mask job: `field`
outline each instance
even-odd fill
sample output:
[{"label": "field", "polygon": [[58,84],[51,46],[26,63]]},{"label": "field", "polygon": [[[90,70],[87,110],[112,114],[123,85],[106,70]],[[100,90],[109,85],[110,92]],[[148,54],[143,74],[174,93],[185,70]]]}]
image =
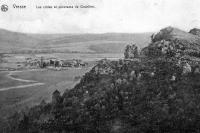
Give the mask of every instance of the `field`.
[{"label": "field", "polygon": [[[26,107],[31,107],[32,105],[39,104],[43,99],[47,101],[50,101],[52,92],[57,89],[58,90],[62,93],[66,90],[64,89],[69,89],[73,87],[78,81],[79,80],[75,80],[75,77],[80,76],[81,76],[91,68],[81,68],[83,69],[70,68],[69,70],[61,71],[38,70],[34,71],[28,71],[17,72],[12,75],[16,78],[17,78],[37,81],[41,83],[44,83],[44,85],[35,86],[22,88],[11,89],[6,91],[2,91],[0,90],[0,117],[2,117],[14,112],[18,110],[18,109],[22,109]],[[7,78],[8,71],[3,73],[2,72],[0,77],[1,79],[0,85],[0,89],[6,86],[7,88],[8,86],[8,82],[12,84],[12,86],[17,86],[20,84],[24,84],[24,83]]]},{"label": "field", "polygon": [[0,92],[2,88],[5,88],[14,86],[23,85],[28,84],[26,83],[15,80],[11,80],[13,79],[9,78],[8,74],[10,73],[8,72],[0,72]]}]

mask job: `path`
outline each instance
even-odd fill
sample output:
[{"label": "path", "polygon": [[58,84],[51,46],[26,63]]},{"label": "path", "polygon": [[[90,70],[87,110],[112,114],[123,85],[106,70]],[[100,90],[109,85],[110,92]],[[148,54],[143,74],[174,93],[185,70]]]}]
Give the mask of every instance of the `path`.
[{"label": "path", "polygon": [[12,75],[17,72],[23,72],[21,71],[11,71],[7,74],[7,78],[11,78],[10,79],[22,82],[30,83],[32,84],[21,85],[9,87],[4,88],[0,88],[0,91],[4,91],[12,89],[24,88],[28,87],[39,86],[43,85],[46,83],[41,83],[37,81],[31,80],[22,79],[13,77]]}]

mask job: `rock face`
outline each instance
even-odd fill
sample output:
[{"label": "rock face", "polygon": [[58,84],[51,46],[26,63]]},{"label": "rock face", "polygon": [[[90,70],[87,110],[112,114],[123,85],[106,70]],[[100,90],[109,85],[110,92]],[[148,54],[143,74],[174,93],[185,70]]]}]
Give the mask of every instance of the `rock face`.
[{"label": "rock face", "polygon": [[127,45],[125,49],[124,55],[125,59],[131,59],[139,57],[138,56],[138,49],[136,45],[134,44],[132,45]]},{"label": "rock face", "polygon": [[154,34],[151,36],[152,42],[160,41],[164,39],[166,40],[170,40],[168,39],[172,38],[172,34],[170,33],[172,33],[174,29],[171,27],[167,27],[167,28],[160,30],[158,33]]},{"label": "rock face", "polygon": [[166,27],[168,28],[161,29],[158,33],[151,35],[152,41],[149,46],[145,48],[146,52],[148,49],[147,56],[157,56],[169,54],[171,56],[180,56],[187,55],[191,56],[200,57],[199,50],[200,52],[200,37],[198,36],[197,35],[199,31],[200,30],[195,29],[191,30],[190,33],[180,30],[176,28],[170,27]]},{"label": "rock face", "polygon": [[152,42],[155,42],[163,40],[169,40],[167,41],[171,40],[170,41],[178,39],[179,40],[184,40],[191,43],[195,43],[200,42],[200,38],[197,38],[199,37],[195,35],[184,31],[173,27],[168,27],[161,29],[158,33],[154,34],[151,36]]},{"label": "rock face", "polygon": [[192,70],[191,66],[187,63],[185,63],[183,67],[183,73],[181,74],[187,74],[191,72]]},{"label": "rock face", "polygon": [[194,28],[190,30],[189,33],[193,34],[194,35],[200,36],[200,29],[196,28]]}]

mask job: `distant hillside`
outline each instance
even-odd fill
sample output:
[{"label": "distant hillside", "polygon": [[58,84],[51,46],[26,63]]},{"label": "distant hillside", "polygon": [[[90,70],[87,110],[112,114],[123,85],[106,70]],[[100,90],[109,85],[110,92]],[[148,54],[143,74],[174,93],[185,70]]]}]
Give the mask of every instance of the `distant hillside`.
[{"label": "distant hillside", "polygon": [[8,30],[2,30],[1,28],[0,33],[0,53],[9,52],[21,49],[28,48],[30,49],[35,48],[38,44],[39,46],[41,42],[42,44],[42,40],[38,39],[32,37],[27,35],[27,34],[20,33],[7,31]]},{"label": "distant hillside", "polygon": [[28,53],[33,52],[31,53],[56,52],[95,52],[106,53],[104,52],[111,53],[120,53],[124,50],[122,50],[127,43],[134,43],[138,44],[139,47],[142,47],[147,46],[150,41],[150,37],[151,33],[132,34],[122,33],[116,33],[94,34],[29,34],[13,32],[1,29],[0,30],[0,53]]}]

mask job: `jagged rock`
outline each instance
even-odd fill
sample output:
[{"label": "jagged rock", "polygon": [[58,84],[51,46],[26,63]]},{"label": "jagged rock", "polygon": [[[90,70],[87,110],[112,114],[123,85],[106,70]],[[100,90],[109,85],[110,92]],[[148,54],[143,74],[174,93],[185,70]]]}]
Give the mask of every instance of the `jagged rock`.
[{"label": "jagged rock", "polygon": [[148,51],[146,50],[147,51],[146,54],[146,55],[150,56],[154,56],[169,55],[176,55],[180,52],[179,51],[175,43],[173,42],[175,41],[171,41],[161,40],[150,44],[148,48],[145,48],[149,50]]},{"label": "jagged rock", "polygon": [[200,36],[200,29],[196,28],[194,28],[190,30],[189,33],[193,34],[194,35]]},{"label": "jagged rock", "polygon": [[125,49],[124,55],[125,59],[131,59],[139,57],[138,56],[138,49],[136,45],[134,44],[132,45],[127,45]]},{"label": "jagged rock", "polygon": [[184,40],[192,43],[197,42],[199,42],[200,37],[199,39],[197,36],[196,36],[187,32],[181,30],[173,27],[168,27],[161,29],[159,32],[152,36],[152,42],[155,42],[163,40],[170,41],[178,39],[179,40]]},{"label": "jagged rock", "polygon": [[137,80],[140,80],[142,76],[143,75],[139,72],[137,75]]},{"label": "jagged rock", "polygon": [[140,80],[142,76],[143,75],[139,72],[134,70],[132,70],[129,76],[129,80],[134,80],[135,79]]},{"label": "jagged rock", "polygon": [[[189,33],[186,32],[176,28],[170,27],[166,27],[168,28],[161,29],[158,33],[154,34],[151,36],[152,42],[149,46],[145,48],[145,49],[141,51],[147,55],[145,56],[155,56],[159,57],[162,55],[166,55],[173,56],[177,58],[182,57],[180,56],[186,55],[198,57],[200,57],[200,51],[199,53],[200,47],[200,37],[196,35]],[[196,30],[192,30],[191,32],[197,32],[197,28]]]},{"label": "jagged rock", "polygon": [[187,74],[191,72],[192,70],[191,66],[187,63],[185,63],[183,67],[183,71],[182,74]]},{"label": "jagged rock", "polygon": [[120,85],[121,83],[122,85],[122,79],[117,79],[116,82],[116,84]]},{"label": "jagged rock", "polygon": [[153,73],[152,71],[150,74],[150,77],[154,77],[155,75],[154,71]]},{"label": "jagged rock", "polygon": [[152,41],[153,42],[160,41],[164,39],[164,40],[168,40],[173,36],[171,34],[173,31],[174,30],[173,27],[167,27],[165,28],[161,30],[159,30],[161,31],[157,33],[152,35],[151,37]]},{"label": "jagged rock", "polygon": [[173,81],[175,81],[176,80],[176,76],[174,75],[173,74],[170,80]]},{"label": "jagged rock", "polygon": [[194,74],[200,74],[200,70],[199,66],[195,66],[194,70]]},{"label": "jagged rock", "polygon": [[132,72],[131,70],[130,76],[130,80],[134,80],[132,79],[136,78],[136,74],[134,70]]},{"label": "jagged rock", "polygon": [[103,59],[99,61],[98,64],[92,69],[94,70],[96,74],[109,74],[113,73],[113,69],[110,67],[111,61],[110,61],[106,59]]}]

